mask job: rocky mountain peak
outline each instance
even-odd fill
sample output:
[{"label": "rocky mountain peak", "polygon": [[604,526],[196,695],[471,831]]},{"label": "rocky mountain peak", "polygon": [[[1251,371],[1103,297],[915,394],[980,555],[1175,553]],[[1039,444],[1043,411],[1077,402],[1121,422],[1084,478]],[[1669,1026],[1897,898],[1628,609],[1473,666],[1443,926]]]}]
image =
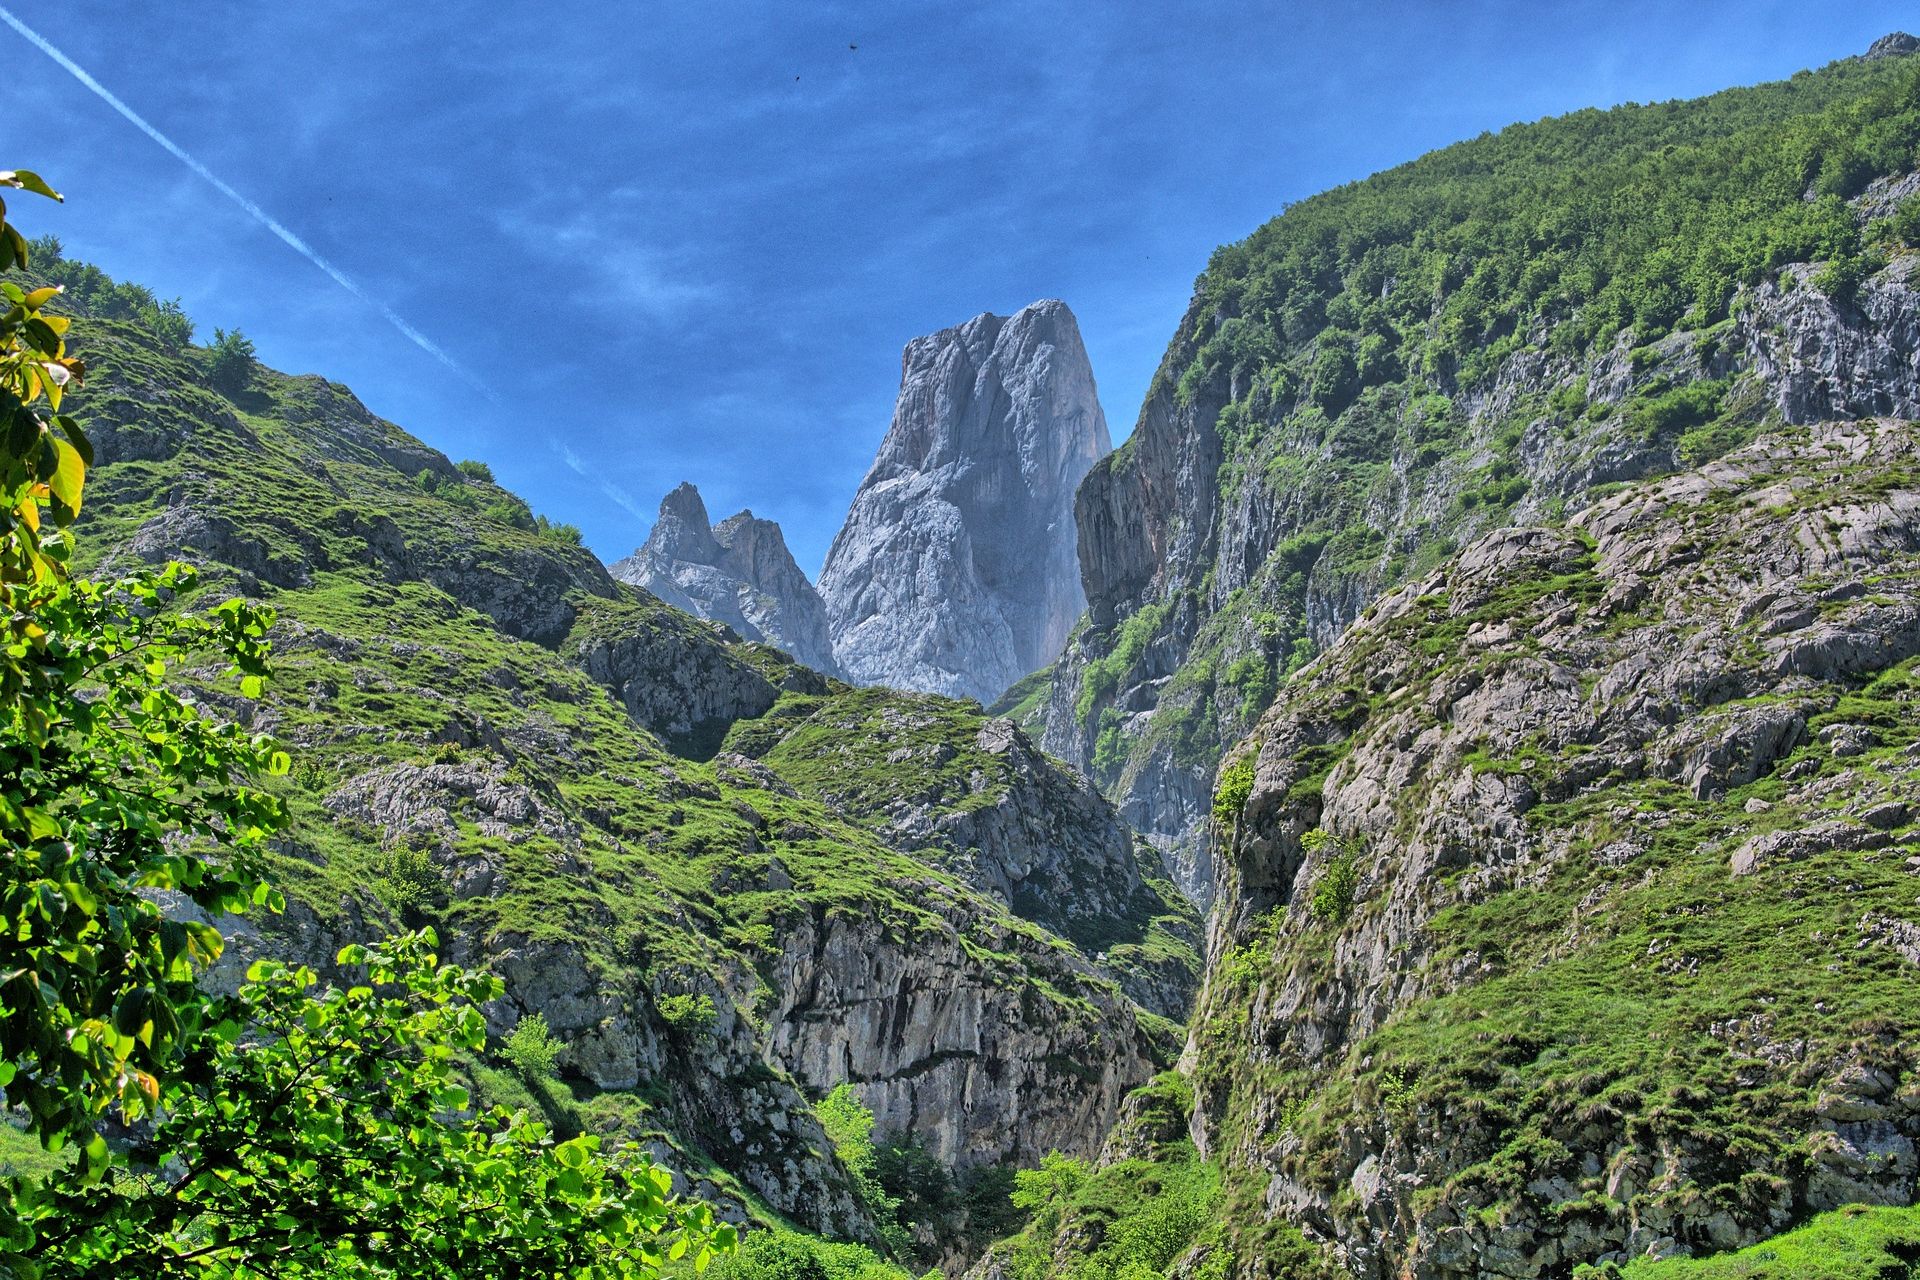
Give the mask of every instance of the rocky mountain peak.
[{"label": "rocky mountain peak", "polygon": [[690,482],[683,481],[662,499],[656,523],[645,545],[656,556],[713,563],[718,555],[718,546],[710,529],[708,513],[698,489]]},{"label": "rocky mountain peak", "polygon": [[891,424],[829,553],[821,581],[837,659],[855,680],[987,700],[1057,656],[1083,607],[1072,499],[1083,476],[1112,447],[1077,322],[1064,302],[1043,299],[1006,318],[989,313],[909,343],[903,352],[901,388]]},{"label": "rocky mountain peak", "polygon": [[711,536],[725,555],[749,570],[747,576],[750,581],[771,582],[789,571],[800,572],[785,541],[782,529],[776,521],[757,517],[747,508],[712,527]]},{"label": "rocky mountain peak", "polygon": [[614,578],[639,586],[677,608],[727,625],[747,639],[774,645],[815,669],[837,674],[821,598],[793,559],[778,524],[744,510],[713,527],[703,500],[694,484],[683,482],[663,498],[656,523],[646,542],[634,554],[609,567]]},{"label": "rocky mountain peak", "polygon": [[1869,48],[1865,56],[1869,60],[1908,55],[1920,50],[1920,39],[1904,32],[1893,32],[1875,41]]}]

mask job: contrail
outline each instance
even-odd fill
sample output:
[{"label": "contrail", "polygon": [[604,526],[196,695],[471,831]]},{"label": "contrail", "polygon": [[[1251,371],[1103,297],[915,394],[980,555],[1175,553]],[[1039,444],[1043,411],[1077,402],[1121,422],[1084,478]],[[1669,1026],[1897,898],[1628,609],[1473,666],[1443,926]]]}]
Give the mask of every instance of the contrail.
[{"label": "contrail", "polygon": [[584,478],[593,481],[604,496],[643,523],[649,524],[656,519],[655,513],[649,513],[625,491],[592,471],[569,447],[557,441],[550,441],[551,446],[569,469]]},{"label": "contrail", "polygon": [[71,59],[2,6],[0,20],[40,50],[127,120],[348,292],[381,313],[400,333],[492,400],[501,400],[494,390],[386,304],[377,300],[295,233],[212,172],[204,164],[156,128]]}]

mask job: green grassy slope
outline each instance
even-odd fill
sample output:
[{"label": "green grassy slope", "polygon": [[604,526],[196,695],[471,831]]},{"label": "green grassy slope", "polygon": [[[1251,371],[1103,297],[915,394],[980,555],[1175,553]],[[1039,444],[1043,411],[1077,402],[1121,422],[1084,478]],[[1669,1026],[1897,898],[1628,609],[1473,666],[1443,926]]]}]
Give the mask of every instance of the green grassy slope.
[{"label": "green grassy slope", "polygon": [[[612,579],[570,531],[539,518],[476,467],[461,467],[365,410],[342,386],[256,367],[246,388],[223,392],[209,383],[205,351],[169,338],[97,272],[65,262],[41,269],[76,286],[68,302],[90,378],[71,404],[97,445],[76,557],[82,571],[103,576],[172,557],[201,564],[212,596],[241,591],[276,607],[275,676],[259,705],[216,697],[220,708],[286,741],[296,763],[282,790],[295,822],[276,852],[276,874],[294,906],[241,944],[323,956],[348,938],[432,922],[455,957],[501,967],[519,1009],[544,1008],[564,1042],[560,1077],[528,1092],[497,1065],[473,1064],[481,1091],[539,1104],[561,1124],[665,1143],[695,1186],[757,1214],[858,1237],[870,1230],[804,1101],[838,1081],[801,1079],[779,1064],[770,1019],[791,966],[784,940],[854,921],[902,951],[952,957],[986,990],[1006,990],[1029,1017],[994,1034],[1104,1035],[1144,1056],[1168,1036],[1065,938],[1017,913],[936,858],[900,850],[796,776],[717,752],[729,731],[747,737],[776,699],[852,695],[765,647],[742,645]],[[1066,1053],[1033,1069],[1069,1097],[1090,1087]],[[936,729],[968,751],[986,721],[956,704]],[[874,691],[875,705],[914,700]]]},{"label": "green grassy slope", "polygon": [[1596,1269],[1580,1279],[1619,1280],[1908,1280],[1920,1267],[1920,1209],[1851,1207],[1822,1214],[1805,1226],[1765,1242],[1732,1253],[1700,1259],[1641,1260],[1622,1268]]}]

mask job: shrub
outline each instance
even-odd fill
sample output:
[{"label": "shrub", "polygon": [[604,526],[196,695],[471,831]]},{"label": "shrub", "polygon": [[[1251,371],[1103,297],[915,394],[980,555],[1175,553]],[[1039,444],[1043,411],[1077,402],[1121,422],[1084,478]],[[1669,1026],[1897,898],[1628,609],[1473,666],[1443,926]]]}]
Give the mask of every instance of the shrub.
[{"label": "shrub", "polygon": [[1334,841],[1338,852],[1329,861],[1315,885],[1311,900],[1312,910],[1317,918],[1334,924],[1343,923],[1350,915],[1359,881],[1357,859],[1352,851]]},{"label": "shrub", "polygon": [[195,326],[185,312],[179,300],[157,301],[140,306],[136,317],[169,347],[177,351],[191,344]]},{"label": "shrub", "polygon": [[874,1117],[850,1084],[842,1082],[815,1104],[815,1113],[843,1167],[847,1170],[859,1199],[882,1227],[882,1235],[890,1250],[898,1254],[911,1249],[911,1239],[899,1225],[896,1216],[901,1201],[888,1193],[878,1177],[878,1158],[873,1139]]},{"label": "shrub", "polygon": [[1628,409],[1627,424],[1642,440],[1651,441],[1684,432],[1709,422],[1720,414],[1728,386],[1727,380],[1696,381],[1673,389],[1642,397]]},{"label": "shrub", "polygon": [[545,538],[568,545],[575,546],[583,545],[582,532],[578,526],[568,523],[554,523],[543,515],[535,517],[535,531]]},{"label": "shrub", "polygon": [[250,383],[253,375],[255,348],[253,342],[237,329],[231,331],[215,328],[214,341],[208,350],[208,376],[213,386],[226,393],[235,393],[244,390]]},{"label": "shrub", "polygon": [[1259,716],[1271,702],[1277,690],[1277,676],[1273,664],[1263,653],[1246,654],[1227,667],[1223,678],[1229,688],[1239,690],[1241,695],[1237,711],[1241,722],[1250,722]]},{"label": "shrub", "polygon": [[544,1014],[534,1013],[521,1019],[503,1043],[503,1057],[530,1084],[552,1079],[558,1053],[562,1045],[551,1035]]},{"label": "shrub", "polygon": [[525,503],[510,497],[485,504],[481,509],[482,516],[490,521],[526,531],[534,531],[536,526],[532,513]]},{"label": "shrub", "polygon": [[426,848],[410,843],[394,846],[380,856],[377,873],[377,883],[381,897],[392,910],[403,917],[410,917],[431,905],[441,890],[442,882]]},{"label": "shrub", "polygon": [[710,995],[678,993],[659,997],[655,1006],[662,1020],[670,1029],[682,1032],[697,1032],[711,1026],[717,1018],[717,1007]]},{"label": "shrub", "polygon": [[1213,800],[1212,810],[1215,821],[1225,826],[1237,823],[1239,815],[1250,795],[1254,779],[1255,754],[1248,751],[1221,769]]},{"label": "shrub", "polygon": [[1087,1180],[1091,1169],[1085,1161],[1066,1156],[1055,1149],[1043,1157],[1038,1168],[1017,1171],[1014,1178],[1015,1186],[1010,1198],[1015,1207],[1035,1212],[1056,1211],[1065,1206]]},{"label": "shrub", "polygon": [[489,465],[483,462],[472,459],[464,459],[455,464],[457,468],[463,475],[472,480],[488,483],[494,483],[494,475]]},{"label": "shrub", "polygon": [[805,1238],[784,1232],[762,1231],[750,1235],[735,1260],[724,1265],[718,1274],[740,1280],[831,1280],[825,1267]]}]

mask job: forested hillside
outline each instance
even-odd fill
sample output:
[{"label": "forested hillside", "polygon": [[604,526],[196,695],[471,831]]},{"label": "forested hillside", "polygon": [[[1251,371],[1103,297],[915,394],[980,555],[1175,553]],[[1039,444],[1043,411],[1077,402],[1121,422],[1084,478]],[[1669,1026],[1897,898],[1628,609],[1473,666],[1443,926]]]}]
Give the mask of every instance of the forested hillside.
[{"label": "forested hillside", "polygon": [[1920,411],[1906,247],[1920,232],[1920,206],[1907,205],[1920,130],[1920,92],[1908,57],[1849,59],[1786,81],[1700,99],[1587,112],[1502,130],[1302,202],[1210,262],[1129,439],[1082,487],[1077,508],[1090,615],[1047,681],[1027,684],[1007,706],[1043,730],[1047,748],[1085,767],[1179,865],[1184,886],[1204,901],[1211,884],[1205,833],[1212,770],[1301,665],[1332,642],[1371,600],[1495,527],[1570,514],[1623,481],[1703,462],[1751,438],[1763,423]]},{"label": "forested hillside", "polygon": [[[267,788],[289,818],[264,863],[286,911],[215,920],[230,943],[213,982],[233,984],[254,955],[327,966],[341,946],[431,925],[445,960],[498,973],[505,988],[485,1004],[487,1049],[459,1060],[477,1103],[529,1107],[563,1135],[582,1132],[648,1145],[676,1179],[728,1215],[871,1245],[923,1269],[1005,1222],[1011,1166],[1097,1144],[1125,1092],[1169,1061],[1197,979],[1198,920],[1104,800],[1005,724],[944,698],[853,690],[613,581],[571,530],[534,514],[475,461],[455,463],[371,414],[342,386],[259,367],[237,334],[198,348],[178,313],[47,245],[22,285],[57,284],[87,378],[67,403],[94,450],[73,568],[98,580],[153,570],[176,558],[199,566],[202,597],[237,594],[273,609],[271,677],[256,699],[197,675],[195,701],[285,749],[291,769]],[[868,1165],[840,1150],[814,1105],[842,1084],[844,1106],[869,1117]]]}]

